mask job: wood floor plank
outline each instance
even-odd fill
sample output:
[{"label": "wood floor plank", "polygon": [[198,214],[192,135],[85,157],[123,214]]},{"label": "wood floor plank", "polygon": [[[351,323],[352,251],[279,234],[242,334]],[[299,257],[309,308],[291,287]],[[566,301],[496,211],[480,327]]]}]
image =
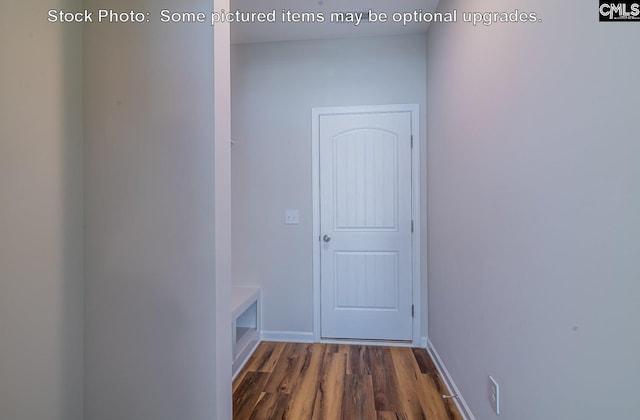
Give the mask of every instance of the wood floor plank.
[{"label": "wood floor plank", "polygon": [[376,411],[385,411],[394,412],[401,411],[401,407],[398,382],[391,355],[388,347],[370,347],[369,355]]},{"label": "wood floor plank", "polygon": [[325,352],[326,354],[333,353],[338,353],[340,349],[338,344],[326,344],[325,347]]},{"label": "wood floor plank", "polygon": [[338,352],[346,354],[349,354],[351,346],[344,344],[339,344],[337,353]]},{"label": "wood floor plank", "polygon": [[391,348],[390,352],[392,356],[395,371],[400,379],[398,384],[400,392],[403,411],[406,412],[409,418],[423,419],[421,418],[429,419],[432,414],[428,406],[426,413],[424,409],[423,398],[421,398],[421,391],[416,385],[420,383],[420,379],[422,375],[412,354],[409,354],[405,348]]},{"label": "wood floor plank", "polygon": [[[425,379],[431,383],[430,388],[433,388],[438,395],[449,395],[450,391],[447,389],[443,379],[439,374],[435,364],[429,355],[426,349],[413,348],[412,351],[420,369],[423,374],[426,375]],[[446,399],[444,402],[444,406],[448,419],[461,419],[461,416],[453,399]]]},{"label": "wood floor plank", "polygon": [[425,388],[433,390],[432,397],[433,400],[439,400],[438,395],[442,399],[444,411],[447,419],[454,420],[462,419],[455,403],[455,400],[451,398],[444,399],[442,396],[451,394],[446,387],[443,380],[439,375],[423,374],[423,381],[427,384]]},{"label": "wood floor plank", "polygon": [[394,412],[388,411],[377,411],[377,420],[409,420],[405,413]]},{"label": "wood floor plank", "polygon": [[260,399],[257,403],[250,417],[250,420],[269,420],[286,418],[285,414],[289,404],[291,396],[283,393],[263,393]]},{"label": "wood floor plank", "polygon": [[298,373],[298,379],[295,386],[295,393],[305,397],[292,399],[289,405],[288,418],[293,419],[311,419],[312,417],[317,393],[321,380],[323,361],[325,355],[324,350],[324,346],[320,344],[314,344],[309,347],[309,351],[304,356],[304,361]]},{"label": "wood floor plank", "polygon": [[232,386],[232,392],[235,393],[242,382],[246,376],[248,372],[248,371],[244,369],[242,370],[241,370],[233,381]]},{"label": "wood floor plank", "polygon": [[265,392],[271,393],[280,392],[290,394],[293,387],[298,379],[299,373],[305,360],[305,356],[309,352],[311,344],[304,344],[288,343],[283,351],[265,388]]},{"label": "wood floor plank", "polygon": [[233,419],[242,420],[250,418],[256,404],[269,377],[269,373],[255,372],[247,372],[233,396]]},{"label": "wood floor plank", "polygon": [[[442,396],[442,394],[432,387],[432,379],[427,375],[422,374],[418,383],[418,390],[420,390],[420,401],[423,412],[427,414],[427,418],[434,418],[451,419],[451,413],[447,412],[447,405]],[[429,413],[431,413],[431,417],[429,417]]]},{"label": "wood floor plank", "polygon": [[447,399],[444,403],[446,412],[449,420],[463,420],[463,417],[462,417],[454,400],[452,399]]},{"label": "wood floor plank", "polygon": [[342,419],[374,419],[377,417],[373,395],[373,386],[370,375],[348,374],[345,377],[345,381],[342,406]]},{"label": "wood floor plank", "polygon": [[409,417],[421,418],[423,416],[428,419],[432,418],[439,419],[449,419],[449,414],[446,410],[442,396],[435,388],[428,375],[422,373],[411,350],[404,348],[402,349],[392,348],[391,351],[394,364],[398,377],[402,379],[399,384],[402,390],[402,394],[404,398],[404,407]]},{"label": "wood floor plank", "polygon": [[370,370],[369,351],[367,346],[358,345],[349,346],[348,353],[347,372],[348,374],[365,375],[370,375],[371,371]]},{"label": "wood floor plank", "polygon": [[416,348],[411,349],[420,369],[421,373],[425,374],[436,375],[437,377],[438,373],[437,368],[431,359],[426,349]]},{"label": "wood floor plank", "polygon": [[247,364],[247,369],[250,371],[265,372],[272,372],[284,349],[286,344],[278,342],[262,342],[254,354],[256,357],[251,357]]},{"label": "wood floor plank", "polygon": [[344,392],[345,376],[347,360],[347,355],[343,353],[325,353],[324,364],[324,369],[315,400],[313,415],[313,419],[324,420],[332,420],[341,418],[343,396]]},{"label": "wood floor plank", "polygon": [[272,372],[282,352],[285,347],[285,343],[275,342],[261,342],[258,346],[241,371],[233,382],[233,391],[234,393],[242,381],[247,372]]}]

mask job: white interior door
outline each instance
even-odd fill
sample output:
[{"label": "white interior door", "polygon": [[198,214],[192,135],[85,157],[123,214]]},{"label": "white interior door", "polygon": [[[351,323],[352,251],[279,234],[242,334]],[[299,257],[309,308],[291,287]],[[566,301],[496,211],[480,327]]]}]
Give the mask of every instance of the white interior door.
[{"label": "white interior door", "polygon": [[380,112],[351,114],[321,115],[319,123],[320,223],[321,249],[320,254],[321,338],[371,339],[388,340],[411,340],[413,328],[412,307],[412,193],[411,112]]}]

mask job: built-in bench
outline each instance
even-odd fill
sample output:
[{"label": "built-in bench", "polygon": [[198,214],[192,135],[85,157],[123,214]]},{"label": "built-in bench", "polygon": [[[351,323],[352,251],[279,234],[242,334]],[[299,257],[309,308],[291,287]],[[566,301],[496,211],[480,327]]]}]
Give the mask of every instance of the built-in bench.
[{"label": "built-in bench", "polygon": [[242,368],[257,346],[260,341],[260,315],[261,311],[260,304],[260,289],[257,287],[239,287],[234,286],[232,289],[232,327],[233,359],[232,373],[234,378]]}]

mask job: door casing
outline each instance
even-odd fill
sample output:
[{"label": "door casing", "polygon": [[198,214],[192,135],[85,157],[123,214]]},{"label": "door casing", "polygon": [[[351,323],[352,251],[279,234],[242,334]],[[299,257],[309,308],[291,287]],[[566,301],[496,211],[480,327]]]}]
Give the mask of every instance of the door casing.
[{"label": "door casing", "polygon": [[343,107],[320,107],[312,108],[312,180],[313,238],[313,336],[315,342],[328,342],[375,344],[386,345],[390,342],[380,341],[344,340],[326,340],[321,338],[320,262],[321,245],[320,240],[320,166],[319,162],[320,154],[320,117],[324,115],[337,115],[367,113],[398,112],[411,112],[411,132],[413,137],[411,182],[412,188],[411,208],[414,228],[412,238],[412,276],[414,316],[413,321],[413,337],[412,342],[392,342],[393,345],[402,345],[418,347],[422,347],[421,332],[422,328],[421,279],[421,263],[423,255],[421,251],[420,170],[419,104],[399,104],[392,105],[353,106]]}]

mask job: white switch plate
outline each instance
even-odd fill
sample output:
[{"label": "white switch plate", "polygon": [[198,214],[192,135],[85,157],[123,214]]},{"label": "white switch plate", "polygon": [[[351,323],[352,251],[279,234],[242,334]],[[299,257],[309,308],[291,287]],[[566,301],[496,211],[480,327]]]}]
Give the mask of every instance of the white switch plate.
[{"label": "white switch plate", "polygon": [[489,376],[489,399],[492,407],[496,414],[500,415],[500,405],[499,386],[495,379],[491,376]]},{"label": "white switch plate", "polygon": [[299,224],[299,210],[297,209],[289,209],[285,210],[285,224]]}]

